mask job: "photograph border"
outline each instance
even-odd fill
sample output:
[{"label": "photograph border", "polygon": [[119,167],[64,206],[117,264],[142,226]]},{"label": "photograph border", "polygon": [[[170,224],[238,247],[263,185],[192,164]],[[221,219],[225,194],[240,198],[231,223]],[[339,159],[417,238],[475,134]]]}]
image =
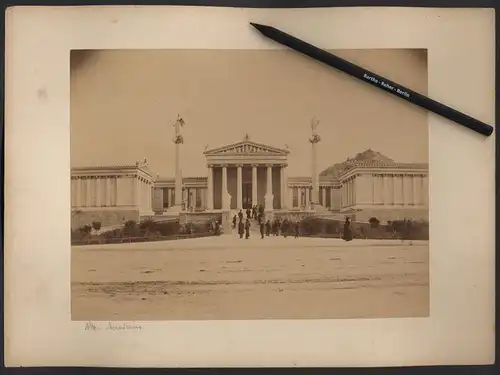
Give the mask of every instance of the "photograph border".
[{"label": "photograph border", "polygon": [[[360,6],[366,5],[377,6],[425,7],[447,7],[454,8],[458,7],[479,8],[492,8],[496,5],[494,1],[450,1],[430,2],[426,1],[412,2],[398,2],[396,5],[394,1],[379,1],[374,4],[374,2],[338,1],[327,1],[319,2],[307,1],[306,3],[298,1],[294,1],[280,6],[290,8],[321,7]],[[61,1],[45,2],[33,2],[20,1],[16,2],[11,2],[6,5],[26,5],[30,4],[37,5],[64,5]],[[239,1],[227,2],[196,2],[192,5],[236,6],[242,6]],[[499,52],[499,31],[498,27],[499,17],[499,13],[497,10],[496,15],[496,51],[495,55],[498,60]],[[82,2],[81,5],[86,5],[97,4],[101,5],[106,4],[117,4],[128,5],[132,2],[101,2],[95,1],[93,2]],[[274,4],[261,4],[270,2],[269,1],[251,5],[244,5],[247,7],[254,7],[258,8],[267,7],[279,7]],[[495,69],[496,73],[496,88],[500,88],[500,76],[497,63]],[[172,5],[178,2],[155,2],[154,5]],[[500,119],[500,114],[498,110],[498,99],[496,102],[496,119]],[[495,202],[495,218],[498,219],[498,206]],[[498,158],[499,150],[498,143],[496,146],[496,155]],[[495,225],[498,232],[499,228],[498,220],[497,219]],[[139,4],[147,4],[153,2],[142,2]],[[185,2],[181,2],[185,5],[191,5]],[[23,370],[31,371],[28,368]],[[65,5],[74,5],[70,3]],[[498,265],[498,256],[496,261]],[[219,3],[227,3],[222,5]],[[4,298],[1,302],[4,303]]]}]

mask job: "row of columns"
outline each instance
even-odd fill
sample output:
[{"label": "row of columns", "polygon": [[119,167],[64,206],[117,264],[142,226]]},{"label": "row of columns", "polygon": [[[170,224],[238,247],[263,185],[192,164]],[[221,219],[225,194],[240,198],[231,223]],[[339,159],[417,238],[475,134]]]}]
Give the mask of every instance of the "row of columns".
[{"label": "row of columns", "polygon": [[117,176],[102,176],[97,177],[91,177],[75,178],[71,180],[72,196],[72,207],[107,207],[116,206],[118,202],[117,196],[118,196],[117,186],[118,178]]},{"label": "row of columns", "polygon": [[347,207],[359,204],[374,204],[397,205],[408,205],[412,206],[428,204],[427,175],[399,174],[373,174],[371,175],[361,175],[361,178],[353,176],[343,182],[341,192],[341,207]]},{"label": "row of columns", "polygon": [[[308,207],[312,200],[313,194],[313,190],[312,186],[295,186],[291,188],[293,196],[292,203],[292,208],[299,208],[303,206]],[[320,199],[320,203],[323,207],[328,208],[332,208],[334,200],[334,187],[319,186]],[[330,199],[330,204],[327,204],[327,198],[328,194]]]},{"label": "row of columns", "polygon": [[[228,182],[227,169],[230,165],[224,164],[220,165],[222,171],[222,209],[230,209],[230,203],[228,200]],[[243,191],[242,168],[246,165],[242,164],[236,164],[237,178],[237,209],[243,209]],[[208,171],[207,182],[208,186],[207,209],[213,209],[214,194],[213,187],[213,174],[214,165],[208,165]],[[286,172],[285,174],[286,164],[280,164],[280,190],[281,206],[282,208],[286,206]],[[273,191],[272,180],[272,173],[274,164],[266,164],[267,171],[266,186],[266,196],[270,199],[267,201],[272,202]],[[251,164],[252,172],[252,201],[256,205],[258,200],[257,193],[257,168],[261,165]]]},{"label": "row of columns", "polygon": [[154,187],[152,182],[139,176],[126,176],[88,176],[76,177],[71,179],[71,206],[77,208],[131,206],[137,207],[143,211],[151,211],[153,204]]}]

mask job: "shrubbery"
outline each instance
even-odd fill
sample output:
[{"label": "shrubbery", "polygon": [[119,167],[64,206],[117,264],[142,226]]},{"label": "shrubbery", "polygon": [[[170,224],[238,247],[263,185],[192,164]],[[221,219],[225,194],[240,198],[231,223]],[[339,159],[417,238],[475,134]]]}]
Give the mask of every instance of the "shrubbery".
[{"label": "shrubbery", "polygon": [[133,220],[129,220],[120,228],[106,232],[98,236],[91,236],[92,226],[97,232],[101,227],[93,224],[87,225],[71,232],[71,239],[73,244],[102,243],[139,242],[178,238],[179,235],[184,236],[192,236],[209,235],[210,221],[207,220],[196,223],[187,223],[182,225],[177,221],[173,221],[157,222],[153,220],[148,220],[138,223]]},{"label": "shrubbery", "polygon": [[[354,238],[371,239],[396,239],[403,238],[413,240],[429,240],[429,223],[425,221],[418,221],[396,220],[383,225],[380,222],[377,218],[371,218],[368,223],[352,222],[351,227]],[[343,231],[344,222],[343,221],[314,217],[304,218],[300,223],[301,236],[338,237],[339,237]]]}]

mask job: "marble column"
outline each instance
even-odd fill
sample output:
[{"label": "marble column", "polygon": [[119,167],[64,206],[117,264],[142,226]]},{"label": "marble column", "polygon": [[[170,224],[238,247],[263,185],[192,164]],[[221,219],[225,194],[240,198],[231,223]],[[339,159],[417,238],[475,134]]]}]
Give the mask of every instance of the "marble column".
[{"label": "marble column", "polygon": [[180,209],[182,205],[182,172],[180,162],[180,151],[181,153],[180,146],[180,142],[176,140],[174,143],[175,143],[175,200],[174,205],[178,207],[178,209]]},{"label": "marble column", "polygon": [[227,181],[227,165],[223,165],[222,168],[222,208],[226,210],[230,208],[229,207],[230,202],[228,202],[228,198]]},{"label": "marble column", "polygon": [[209,210],[213,210],[213,204],[214,200],[213,193],[213,168],[210,164],[208,167],[207,182],[207,203],[206,208]]},{"label": "marble column", "polygon": [[419,192],[418,185],[419,177],[416,175],[414,175],[413,178],[413,204],[416,206],[420,204],[419,197]]},{"label": "marble column", "polygon": [[104,181],[105,183],[105,202],[105,206],[111,206],[111,179],[107,176]]},{"label": "marble column", "polygon": [[73,181],[75,181],[75,205],[76,207],[80,207],[81,205],[81,179],[79,178],[77,178]]},{"label": "marble column", "polygon": [[266,210],[271,210],[274,208],[273,206],[273,202],[272,181],[272,165],[268,164],[267,167],[267,177],[266,194],[265,201],[266,199],[265,206]]},{"label": "marble column", "polygon": [[90,207],[91,205],[91,179],[89,178],[88,177],[85,181],[86,188],[85,205],[86,207]]},{"label": "marble column", "polygon": [[256,205],[258,203],[257,186],[257,165],[252,165],[252,205]]},{"label": "marble column", "polygon": [[429,204],[429,187],[428,176],[423,176],[422,179],[422,201],[423,205],[427,207]]},{"label": "marble column", "polygon": [[406,189],[407,185],[406,183],[407,177],[404,173],[402,176],[401,188],[402,194],[401,202],[402,200],[402,205],[406,205],[407,203],[408,195]]},{"label": "marble column", "polygon": [[306,210],[309,209],[310,199],[310,189],[311,188],[307,187],[304,189],[305,203]]},{"label": "marble column", "polygon": [[286,205],[287,199],[286,201],[287,190],[285,178],[285,171],[286,165],[282,165],[280,168],[280,193],[281,191],[280,198],[280,208],[283,209],[287,206]]},{"label": "marble column", "polygon": [[327,206],[326,195],[326,188],[324,185],[322,188],[322,206],[325,207]]},{"label": "marble column", "polygon": [[237,207],[235,207],[239,210],[243,208],[242,197],[242,165],[236,165],[237,171]]},{"label": "marble column", "polygon": [[169,208],[175,205],[175,190],[174,188],[170,188],[168,189],[169,193]]}]

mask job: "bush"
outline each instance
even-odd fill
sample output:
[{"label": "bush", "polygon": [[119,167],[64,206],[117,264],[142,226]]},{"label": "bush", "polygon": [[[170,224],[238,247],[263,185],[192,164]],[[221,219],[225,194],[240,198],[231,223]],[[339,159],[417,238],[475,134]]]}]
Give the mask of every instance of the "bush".
[{"label": "bush", "polygon": [[311,217],[307,217],[302,220],[300,224],[300,229],[302,234],[307,236],[308,235],[331,234],[335,234],[340,228],[340,222],[336,220],[331,220],[320,218]]},{"label": "bush", "polygon": [[398,238],[406,239],[411,240],[429,240],[429,223],[426,221],[408,220],[395,220],[391,222],[388,222],[388,231],[395,233]]},{"label": "bush", "polygon": [[92,228],[98,233],[101,228],[101,222],[95,221],[93,221],[92,224]]},{"label": "bush", "polygon": [[372,228],[378,228],[380,223],[380,222],[376,217],[372,217],[369,219],[369,223],[371,227]]},{"label": "bush", "polygon": [[139,237],[141,233],[140,230],[137,225],[136,221],[132,220],[129,220],[124,224],[123,233],[125,236],[132,237]]},{"label": "bush", "polygon": [[157,231],[162,235],[160,236],[168,236],[178,234],[180,231],[180,225],[179,221],[175,221],[171,222],[160,222],[156,223],[156,227]]}]

